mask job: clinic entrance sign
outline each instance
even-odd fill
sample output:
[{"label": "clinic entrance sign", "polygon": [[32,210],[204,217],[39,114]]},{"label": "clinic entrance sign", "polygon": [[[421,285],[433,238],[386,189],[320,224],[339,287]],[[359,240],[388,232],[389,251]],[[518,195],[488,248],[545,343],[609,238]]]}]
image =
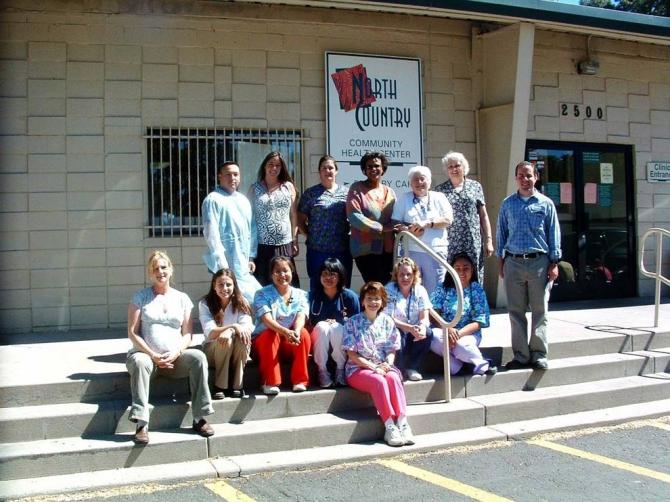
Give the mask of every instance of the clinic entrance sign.
[{"label": "clinic entrance sign", "polygon": [[382,181],[399,193],[409,190],[407,172],[409,168],[423,163],[423,133],[421,99],[422,93],[420,60],[416,58],[351,54],[326,52],[326,88],[328,153],[337,160],[339,168],[338,181],[346,185],[364,178],[360,168],[360,159],[367,151],[381,151],[389,158],[389,168]]}]

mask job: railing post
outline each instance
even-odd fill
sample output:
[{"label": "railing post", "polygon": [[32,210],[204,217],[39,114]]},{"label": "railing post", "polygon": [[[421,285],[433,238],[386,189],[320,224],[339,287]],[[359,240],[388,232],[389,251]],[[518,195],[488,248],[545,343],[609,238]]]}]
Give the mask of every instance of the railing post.
[{"label": "railing post", "polygon": [[[662,275],[662,241],[664,236],[670,237],[670,231],[660,228],[651,228],[640,238],[639,255],[639,265],[640,271],[644,276],[655,279],[655,304],[654,327],[658,327],[658,321],[660,306],[660,300],[661,282],[670,286],[670,280]],[[655,255],[656,271],[652,273],[646,270],[644,263],[644,251],[646,240],[652,235],[656,237]]]},{"label": "railing post", "polygon": [[[457,294],[457,309],[454,318],[448,323],[443,320],[435,311],[431,310],[431,315],[437,322],[442,330],[444,345],[443,356],[444,384],[445,388],[445,401],[449,402],[451,398],[450,371],[450,365],[448,335],[448,328],[456,325],[461,320],[463,309],[463,290],[458,275],[450,264],[410,232],[402,231],[396,237],[393,255],[395,260],[399,255],[399,248],[404,238],[411,241],[427,253],[439,263],[446,267],[447,272],[452,276]],[[403,255],[407,256],[409,253],[409,245],[407,242],[403,247]]]},{"label": "railing post", "polygon": [[448,328],[442,325],[443,343],[443,378],[445,389],[445,402],[451,402],[451,390],[450,367],[450,349],[448,341]]},{"label": "railing post", "polygon": [[663,237],[660,232],[656,234],[656,270],[655,293],[655,306],[654,327],[657,327],[659,322],[660,297],[661,289],[661,283],[660,278],[662,274],[662,243]]}]

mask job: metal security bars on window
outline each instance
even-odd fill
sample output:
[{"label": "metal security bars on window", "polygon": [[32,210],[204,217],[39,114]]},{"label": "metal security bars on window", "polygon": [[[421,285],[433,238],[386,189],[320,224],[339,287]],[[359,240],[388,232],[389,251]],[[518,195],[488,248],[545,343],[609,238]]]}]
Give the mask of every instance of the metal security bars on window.
[{"label": "metal security bars on window", "polygon": [[280,151],[298,188],[301,186],[302,158],[304,136],[301,130],[254,129],[147,128],[147,157],[148,227],[150,237],[176,237],[201,235],[201,204],[206,195],[216,187],[216,167],[226,161],[234,161],[239,164],[242,178],[241,192],[246,194],[248,188],[257,178],[259,167],[265,155],[271,151]]}]

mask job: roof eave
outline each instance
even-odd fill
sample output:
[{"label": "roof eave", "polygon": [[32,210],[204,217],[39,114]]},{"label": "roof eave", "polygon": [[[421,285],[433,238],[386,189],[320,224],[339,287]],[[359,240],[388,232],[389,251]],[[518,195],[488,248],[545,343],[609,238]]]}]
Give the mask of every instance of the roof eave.
[{"label": "roof eave", "polygon": [[532,22],[539,28],[587,34],[670,46],[670,18],[666,18],[541,0],[416,0],[411,2],[403,0],[233,0],[238,2],[249,3],[279,4],[299,6],[396,13],[508,24],[523,22]]}]

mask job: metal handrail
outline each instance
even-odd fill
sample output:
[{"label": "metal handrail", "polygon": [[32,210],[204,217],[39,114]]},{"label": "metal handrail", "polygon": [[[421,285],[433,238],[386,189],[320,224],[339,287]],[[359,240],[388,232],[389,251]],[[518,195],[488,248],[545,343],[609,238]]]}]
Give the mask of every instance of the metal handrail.
[{"label": "metal handrail", "polygon": [[[430,309],[429,314],[436,322],[442,330],[444,348],[443,353],[444,384],[445,390],[445,402],[451,401],[450,363],[449,352],[449,342],[447,329],[454,326],[460,321],[463,311],[463,303],[464,299],[463,290],[458,274],[448,262],[410,232],[406,231],[398,232],[395,240],[393,256],[396,261],[400,255],[400,247],[404,239],[407,239],[427,253],[440,264],[446,267],[447,272],[452,276],[457,295],[458,302],[455,316],[450,322],[446,322],[435,310]],[[407,256],[409,252],[409,245],[403,245],[403,256]]]},{"label": "metal handrail", "polygon": [[[644,276],[655,279],[655,306],[654,327],[658,327],[658,322],[660,302],[661,281],[670,287],[670,279],[662,275],[662,242],[664,236],[670,237],[670,231],[662,228],[652,228],[644,233],[640,239],[639,264],[640,271]],[[649,272],[644,265],[644,248],[647,238],[654,234],[656,239],[655,257],[656,267],[656,272]]]}]

